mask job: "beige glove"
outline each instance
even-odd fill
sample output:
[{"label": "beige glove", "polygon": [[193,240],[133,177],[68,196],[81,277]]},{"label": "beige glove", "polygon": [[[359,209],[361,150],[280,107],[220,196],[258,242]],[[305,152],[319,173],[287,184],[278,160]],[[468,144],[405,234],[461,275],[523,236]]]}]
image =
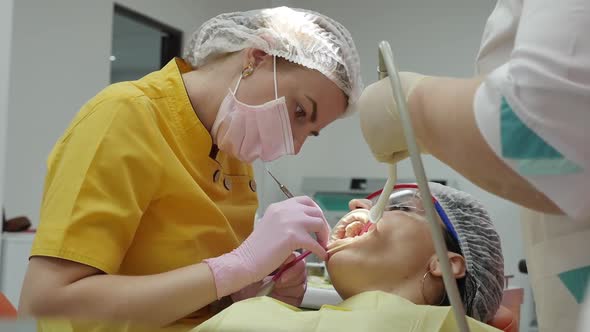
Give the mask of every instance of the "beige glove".
[{"label": "beige glove", "polygon": [[[393,164],[408,157],[409,154],[400,118],[391,86],[390,78],[387,77],[367,87],[363,92],[355,106],[360,114],[361,127],[363,135],[373,154],[378,161]],[[407,101],[413,90],[426,76],[417,73],[407,72],[399,72],[402,88]]]}]

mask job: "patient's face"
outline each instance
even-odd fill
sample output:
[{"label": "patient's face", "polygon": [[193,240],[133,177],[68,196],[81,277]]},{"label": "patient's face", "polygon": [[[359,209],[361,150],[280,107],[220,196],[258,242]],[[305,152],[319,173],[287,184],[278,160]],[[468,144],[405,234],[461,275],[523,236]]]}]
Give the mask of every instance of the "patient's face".
[{"label": "patient's face", "polygon": [[[417,275],[421,278],[427,270],[429,260],[435,253],[428,224],[424,214],[421,201],[418,197],[414,197],[411,204],[403,204],[404,206],[391,207],[385,211],[381,220],[368,232],[360,236],[354,237],[354,230],[349,230],[349,234],[344,234],[345,239],[331,242],[330,247],[334,247],[346,241],[354,242],[330,256],[327,266],[333,284],[338,292],[344,299],[364,291],[375,290],[390,291],[398,286],[415,279]],[[350,203],[358,208],[370,208],[370,202],[354,201]]]}]

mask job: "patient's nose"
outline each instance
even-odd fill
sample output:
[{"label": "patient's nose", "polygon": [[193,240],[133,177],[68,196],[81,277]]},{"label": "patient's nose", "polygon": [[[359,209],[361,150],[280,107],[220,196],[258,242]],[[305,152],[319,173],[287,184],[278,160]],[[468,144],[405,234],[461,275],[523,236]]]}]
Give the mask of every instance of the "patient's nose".
[{"label": "patient's nose", "polygon": [[349,203],[349,208],[350,210],[361,209],[365,209],[370,210],[372,206],[372,202],[370,200],[366,199],[352,199]]}]

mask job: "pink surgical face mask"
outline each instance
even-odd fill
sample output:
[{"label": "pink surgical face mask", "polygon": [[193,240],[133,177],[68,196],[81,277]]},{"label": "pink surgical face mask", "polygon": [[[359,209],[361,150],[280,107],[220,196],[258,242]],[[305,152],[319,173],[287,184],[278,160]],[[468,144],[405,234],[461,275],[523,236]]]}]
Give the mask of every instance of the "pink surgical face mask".
[{"label": "pink surgical face mask", "polygon": [[[242,103],[235,96],[242,77],[238,80],[235,90],[229,92],[221,104],[211,131],[214,142],[218,145],[219,149],[231,155],[244,162],[250,163],[257,159],[265,161],[272,161],[286,155],[294,155],[294,146],[288,110],[286,104],[285,97],[278,98],[276,71],[276,57],[273,58],[275,99],[264,104],[255,106]],[[218,131],[221,127],[226,129],[223,131]]]}]

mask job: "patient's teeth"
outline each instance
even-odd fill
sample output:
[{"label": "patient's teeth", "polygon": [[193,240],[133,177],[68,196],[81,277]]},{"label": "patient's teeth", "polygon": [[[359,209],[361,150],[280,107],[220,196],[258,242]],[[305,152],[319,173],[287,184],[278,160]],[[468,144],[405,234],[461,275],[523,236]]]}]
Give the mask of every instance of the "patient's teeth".
[{"label": "patient's teeth", "polygon": [[359,221],[355,221],[347,226],[346,229],[345,236],[348,237],[356,237],[361,232],[363,227],[363,223]]}]

